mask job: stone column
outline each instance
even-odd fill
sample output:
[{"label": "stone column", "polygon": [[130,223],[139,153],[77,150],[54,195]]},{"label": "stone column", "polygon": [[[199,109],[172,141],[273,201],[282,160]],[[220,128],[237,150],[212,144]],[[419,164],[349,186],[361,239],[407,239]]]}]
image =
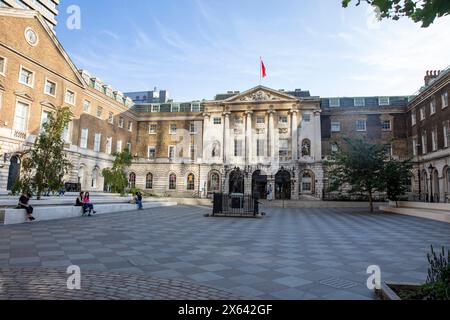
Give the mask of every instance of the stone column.
[{"label": "stone column", "polygon": [[225,112],[224,115],[224,128],[223,149],[223,160],[224,164],[228,163],[228,162],[230,158],[230,149],[231,151],[230,144],[231,139],[230,126],[230,112]]},{"label": "stone column", "polygon": [[274,120],[274,116],[276,112],[273,110],[269,110],[268,113],[269,117],[268,132],[268,156],[272,161],[275,157],[275,133]]},{"label": "stone column", "polygon": [[252,163],[253,157],[253,148],[252,129],[252,119],[253,111],[248,111],[244,114],[246,114],[246,153],[247,163]]},{"label": "stone column", "polygon": [[298,160],[298,127],[297,116],[298,110],[294,109],[292,110],[291,111],[291,125],[292,145],[292,158],[293,162]]}]

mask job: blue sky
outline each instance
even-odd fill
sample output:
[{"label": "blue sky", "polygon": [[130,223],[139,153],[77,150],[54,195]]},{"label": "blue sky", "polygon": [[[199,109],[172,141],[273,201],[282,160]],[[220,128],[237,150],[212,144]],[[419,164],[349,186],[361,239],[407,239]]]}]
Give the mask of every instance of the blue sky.
[{"label": "blue sky", "polygon": [[[232,90],[244,91],[259,84],[259,56],[263,57],[269,74],[262,84],[277,89],[308,89],[313,95],[328,96],[392,95],[409,95],[418,90],[423,83],[424,71],[442,69],[450,65],[450,17],[441,18],[427,30],[407,20],[374,22],[372,11],[366,5],[342,10],[339,0],[110,0],[63,0],[59,8],[57,35],[79,69],[86,69],[117,89],[123,91],[151,90],[154,86],[169,90],[176,101],[182,101],[213,98],[215,94]],[[81,9],[81,30],[69,30],[66,26],[68,5],[78,5]]]}]

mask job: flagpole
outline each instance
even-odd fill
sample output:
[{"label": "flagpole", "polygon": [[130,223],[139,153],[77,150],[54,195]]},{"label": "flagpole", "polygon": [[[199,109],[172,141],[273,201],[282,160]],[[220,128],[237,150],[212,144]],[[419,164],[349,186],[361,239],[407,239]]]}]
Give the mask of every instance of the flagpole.
[{"label": "flagpole", "polygon": [[262,58],[260,55],[260,62],[259,66],[260,72],[260,85],[262,85]]}]

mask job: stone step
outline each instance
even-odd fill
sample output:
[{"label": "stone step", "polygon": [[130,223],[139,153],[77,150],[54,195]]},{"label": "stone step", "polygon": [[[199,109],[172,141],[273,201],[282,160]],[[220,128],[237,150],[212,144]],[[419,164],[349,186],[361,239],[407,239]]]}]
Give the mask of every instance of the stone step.
[{"label": "stone step", "polygon": [[445,211],[441,210],[436,210],[416,208],[409,208],[399,207],[401,208],[383,206],[379,209],[385,212],[393,213],[411,216],[423,218],[443,222],[450,223],[450,212]]}]

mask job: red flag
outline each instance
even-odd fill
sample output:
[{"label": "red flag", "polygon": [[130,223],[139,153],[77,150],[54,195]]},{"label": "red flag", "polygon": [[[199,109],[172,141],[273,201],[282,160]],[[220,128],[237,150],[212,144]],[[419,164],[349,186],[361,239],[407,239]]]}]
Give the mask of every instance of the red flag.
[{"label": "red flag", "polygon": [[266,68],[264,63],[262,59],[261,60],[261,74],[262,78],[265,78],[267,76],[266,72]]}]

